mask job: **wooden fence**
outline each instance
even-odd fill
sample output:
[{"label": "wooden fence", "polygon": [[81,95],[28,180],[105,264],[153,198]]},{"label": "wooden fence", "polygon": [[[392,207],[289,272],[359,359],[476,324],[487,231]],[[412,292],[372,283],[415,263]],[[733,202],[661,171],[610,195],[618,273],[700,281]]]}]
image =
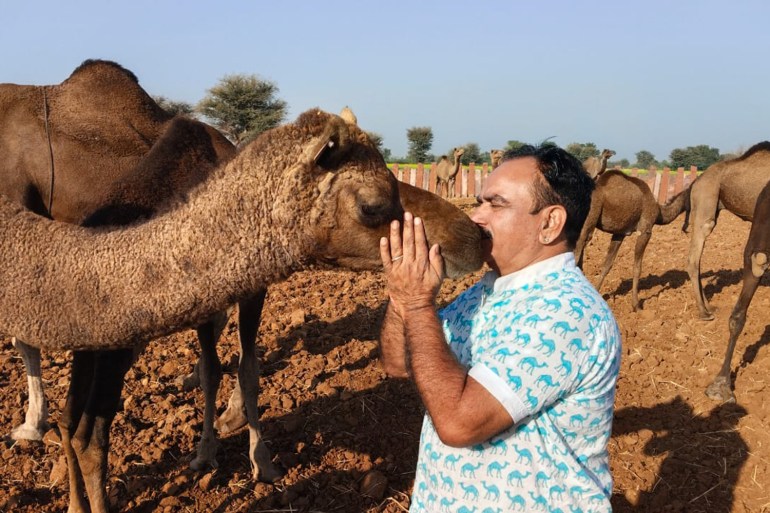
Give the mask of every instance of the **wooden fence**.
[{"label": "wooden fence", "polygon": [[[672,170],[666,167],[661,170],[654,168],[640,170],[635,168],[630,170],[629,175],[637,177],[645,181],[661,205],[690,185],[697,176],[698,172],[697,167],[693,166],[687,171],[680,167],[676,170]],[[459,171],[455,184],[455,198],[473,198],[480,193],[487,175],[491,172],[490,166],[485,163],[479,166],[472,163]],[[436,179],[435,164],[425,165],[419,164],[415,167],[396,164],[392,164],[391,169],[397,179],[428,191],[435,192]]]}]

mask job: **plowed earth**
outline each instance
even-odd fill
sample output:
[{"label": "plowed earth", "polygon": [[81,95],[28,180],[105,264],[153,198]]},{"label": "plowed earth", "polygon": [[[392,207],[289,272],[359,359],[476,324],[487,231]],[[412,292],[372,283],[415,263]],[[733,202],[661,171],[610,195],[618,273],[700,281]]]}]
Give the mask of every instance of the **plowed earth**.
[{"label": "plowed earth", "polygon": [[[200,391],[183,392],[177,377],[190,372],[197,358],[197,342],[192,330],[152,342],[127,376],[122,405],[111,430],[109,493],[113,512],[233,512],[237,511],[400,512],[408,508],[422,414],[421,403],[409,382],[386,379],[377,361],[377,327],[383,311],[383,281],[379,273],[302,272],[270,288],[260,332],[261,394],[259,400],[263,433],[276,459],[288,472],[276,485],[252,482],[247,454],[248,434],[245,428],[224,437],[218,452],[219,469],[195,473],[188,468],[201,430],[203,397]],[[615,487],[615,512],[770,512],[770,388],[768,384],[770,365],[770,289],[765,278],[755,297],[732,364],[738,404],[715,404],[703,392],[720,367],[727,341],[727,320],[740,287],[740,261],[750,225],[725,212],[707,243],[702,265],[706,293],[718,316],[711,322],[698,321],[685,269],[688,237],[680,232],[681,220],[655,229],[644,261],[640,293],[644,309],[632,313],[629,300],[633,236],[626,241],[602,289],[619,322],[624,340],[622,368],[618,386],[614,432],[610,448]],[[0,443],[0,511],[59,512],[67,510],[67,487],[56,430],[69,379],[69,353],[44,354],[44,375],[54,428],[43,442]],[[0,433],[6,434],[22,421],[27,398],[23,365],[7,339],[0,346]],[[237,331],[233,316],[218,349],[226,370],[218,400],[222,412],[234,384],[237,364]],[[595,282],[610,238],[607,234],[597,233],[586,251],[586,274]],[[479,275],[445,283],[439,300],[445,304],[477,279]]]}]

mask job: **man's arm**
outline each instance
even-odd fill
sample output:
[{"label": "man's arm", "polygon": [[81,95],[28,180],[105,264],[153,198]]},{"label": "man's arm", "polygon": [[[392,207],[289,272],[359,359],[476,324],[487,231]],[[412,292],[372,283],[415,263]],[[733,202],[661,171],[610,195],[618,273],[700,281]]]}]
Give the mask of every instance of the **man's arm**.
[{"label": "man's arm", "polygon": [[513,420],[507,410],[488,390],[468,375],[467,371],[457,360],[447,344],[438,318],[433,307],[410,311],[405,316],[405,327],[412,377],[440,438],[448,446],[465,447],[488,440],[513,425]]},{"label": "man's arm", "polygon": [[405,362],[408,355],[408,368],[442,442],[452,446],[469,446],[486,440],[514,424],[513,420],[501,403],[476,381],[468,375],[467,371],[457,360],[447,344],[435,306],[435,299],[444,276],[443,261],[437,245],[429,248],[421,220],[413,218],[410,213],[404,213],[403,242],[397,221],[391,225],[390,238],[381,240],[380,249],[384,268],[387,275],[390,300],[383,331],[395,329],[396,333],[386,333],[389,342],[405,338],[406,344],[395,344],[387,349],[402,348],[405,358],[397,360]]},{"label": "man's arm", "polygon": [[405,327],[402,320],[395,310],[390,301],[387,306],[385,315],[380,333],[380,360],[384,370],[389,376],[394,377],[404,378],[408,377],[408,367],[406,349]]}]

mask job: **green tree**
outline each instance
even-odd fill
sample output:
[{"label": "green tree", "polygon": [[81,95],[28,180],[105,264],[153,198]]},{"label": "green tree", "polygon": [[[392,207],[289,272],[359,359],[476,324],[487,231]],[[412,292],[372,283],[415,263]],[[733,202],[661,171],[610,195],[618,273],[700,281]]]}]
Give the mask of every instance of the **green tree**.
[{"label": "green tree", "polygon": [[672,150],[669,157],[672,168],[696,166],[699,169],[703,170],[721,159],[719,150],[706,145],[698,145],[696,146],[689,146],[683,149],[679,148]]},{"label": "green tree", "polygon": [[408,148],[407,158],[412,162],[419,163],[424,163],[430,160],[429,152],[432,146],[433,138],[432,128],[428,127],[413,127],[407,130]]},{"label": "green tree", "polygon": [[152,97],[158,105],[167,112],[172,115],[176,115],[180,114],[189,116],[193,116],[195,113],[194,107],[189,103],[182,101],[174,101],[160,95],[156,96]]},{"label": "green tree", "polygon": [[598,157],[600,152],[594,143],[590,142],[586,143],[579,143],[575,142],[567,145],[565,150],[575,156],[578,160],[583,161],[590,157]]},{"label": "green tree", "polygon": [[278,88],[274,83],[261,79],[255,75],[235,74],[224,76],[217,85],[208,90],[208,94],[197,105],[196,110],[208,119],[237,145],[247,142],[266,130],[277,126],[285,119],[287,106],[285,101],[277,98]]},{"label": "green tree", "polygon": [[658,163],[652,153],[646,150],[641,150],[635,154],[636,158],[636,162],[635,167],[642,169],[647,169],[653,166],[657,167]]},{"label": "green tree", "polygon": [[371,141],[374,143],[378,150],[383,156],[384,160],[388,161],[391,157],[391,150],[387,148],[383,147],[383,137],[379,133],[373,132],[366,132]]},{"label": "green tree", "polygon": [[618,161],[610,162],[608,162],[608,167],[613,167],[618,166],[623,169],[629,168],[630,167],[630,163],[628,159],[624,158]]},{"label": "green tree", "polygon": [[461,159],[463,164],[468,164],[472,162],[479,164],[483,163],[483,157],[479,146],[477,143],[471,142],[464,145],[464,153]]},{"label": "green tree", "polygon": [[527,143],[521,141],[515,140],[508,140],[506,146],[503,151],[516,150],[527,144]]}]

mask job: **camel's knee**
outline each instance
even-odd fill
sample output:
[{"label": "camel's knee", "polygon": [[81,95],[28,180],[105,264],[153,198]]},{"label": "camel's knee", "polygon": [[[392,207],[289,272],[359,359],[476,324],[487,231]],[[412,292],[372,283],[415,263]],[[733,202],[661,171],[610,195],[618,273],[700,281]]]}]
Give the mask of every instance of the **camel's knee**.
[{"label": "camel's knee", "polygon": [[767,253],[761,252],[756,252],[751,254],[751,269],[752,273],[755,277],[760,278],[764,273],[770,264]]},{"label": "camel's knee", "polygon": [[731,334],[738,334],[743,328],[745,324],[746,318],[746,309],[741,309],[739,310],[733,311],[729,319],[729,330]]}]

